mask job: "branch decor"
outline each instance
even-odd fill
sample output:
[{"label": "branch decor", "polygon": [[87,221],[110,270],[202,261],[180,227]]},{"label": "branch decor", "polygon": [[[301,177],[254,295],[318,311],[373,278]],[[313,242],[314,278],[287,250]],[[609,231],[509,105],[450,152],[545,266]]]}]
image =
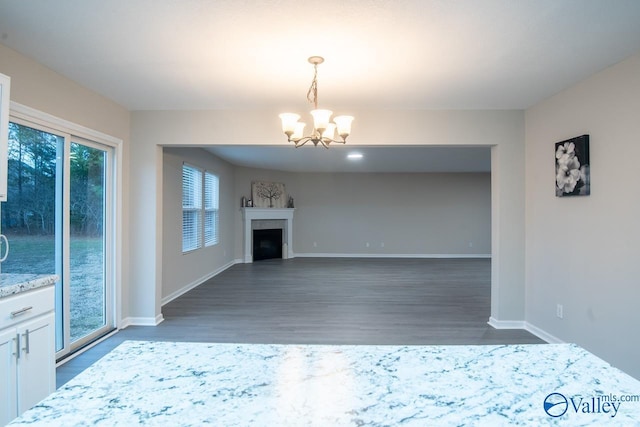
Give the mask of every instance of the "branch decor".
[{"label": "branch decor", "polygon": [[269,208],[285,208],[287,201],[285,190],[285,187],[283,183],[257,181],[252,183],[252,196],[254,204],[254,207]]}]

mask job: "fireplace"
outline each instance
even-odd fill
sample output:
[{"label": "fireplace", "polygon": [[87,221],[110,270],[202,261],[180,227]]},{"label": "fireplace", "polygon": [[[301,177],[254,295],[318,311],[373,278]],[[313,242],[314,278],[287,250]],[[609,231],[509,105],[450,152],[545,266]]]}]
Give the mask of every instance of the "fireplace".
[{"label": "fireplace", "polygon": [[283,234],[283,229],[255,229],[253,232],[253,261],[278,258],[282,258]]},{"label": "fireplace", "polygon": [[254,231],[280,228],[281,241],[279,247],[282,252],[283,243],[286,243],[286,253],[279,256],[283,258],[293,258],[293,220],[294,208],[286,208],[282,209],[276,208],[257,208],[241,207],[243,223],[243,245],[244,263],[252,263],[254,259],[253,253],[254,245],[253,246]]}]

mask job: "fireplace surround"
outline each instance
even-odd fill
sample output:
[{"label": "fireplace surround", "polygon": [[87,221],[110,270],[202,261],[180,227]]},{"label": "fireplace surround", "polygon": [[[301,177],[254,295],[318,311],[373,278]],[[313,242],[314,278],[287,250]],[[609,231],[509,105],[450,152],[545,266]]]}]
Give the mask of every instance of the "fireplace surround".
[{"label": "fireplace surround", "polygon": [[259,228],[277,228],[269,224],[274,220],[279,220],[282,222],[283,236],[283,242],[287,244],[287,252],[282,254],[282,258],[293,258],[293,229],[292,225],[295,208],[264,208],[242,207],[243,226],[243,247],[244,263],[253,263],[253,230],[252,223],[255,221],[267,221],[268,226]]}]

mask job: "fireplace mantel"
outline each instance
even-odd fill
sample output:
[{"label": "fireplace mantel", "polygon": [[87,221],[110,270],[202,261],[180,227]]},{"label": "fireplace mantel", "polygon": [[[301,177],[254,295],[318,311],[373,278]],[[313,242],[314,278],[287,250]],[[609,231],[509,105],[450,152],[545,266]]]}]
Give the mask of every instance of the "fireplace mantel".
[{"label": "fireplace mantel", "polygon": [[242,207],[243,224],[243,251],[245,263],[252,263],[253,259],[252,252],[252,220],[284,220],[286,223],[285,233],[287,246],[287,258],[293,258],[292,229],[293,215],[296,208],[265,208]]}]

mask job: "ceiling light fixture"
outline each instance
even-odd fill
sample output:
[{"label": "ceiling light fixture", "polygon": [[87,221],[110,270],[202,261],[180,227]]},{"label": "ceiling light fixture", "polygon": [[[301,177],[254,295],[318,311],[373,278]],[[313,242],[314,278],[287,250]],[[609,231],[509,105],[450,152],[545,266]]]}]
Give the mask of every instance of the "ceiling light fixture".
[{"label": "ceiling light fixture", "polygon": [[351,153],[347,155],[347,157],[348,159],[353,161],[356,160],[361,160],[363,157],[364,156],[360,153]]},{"label": "ceiling light fixture", "polygon": [[[324,62],[324,58],[317,56],[313,56],[307,59],[314,67],[314,76],[310,87],[307,94],[307,98],[309,102],[314,104],[314,109],[310,112],[313,117],[314,125],[311,135],[307,136],[303,136],[306,124],[298,121],[300,119],[300,115],[293,113],[282,113],[279,116],[282,121],[282,127],[283,131],[287,136],[289,142],[293,142],[296,148],[304,145],[308,142],[312,142],[316,146],[320,144],[328,149],[330,143],[346,143],[346,139],[349,135],[351,131],[351,122],[355,119],[351,116],[337,116],[333,119],[335,123],[330,123],[330,119],[333,112],[329,110],[318,109],[318,94],[317,71],[318,65]],[[334,139],[336,131],[341,139]]]}]

